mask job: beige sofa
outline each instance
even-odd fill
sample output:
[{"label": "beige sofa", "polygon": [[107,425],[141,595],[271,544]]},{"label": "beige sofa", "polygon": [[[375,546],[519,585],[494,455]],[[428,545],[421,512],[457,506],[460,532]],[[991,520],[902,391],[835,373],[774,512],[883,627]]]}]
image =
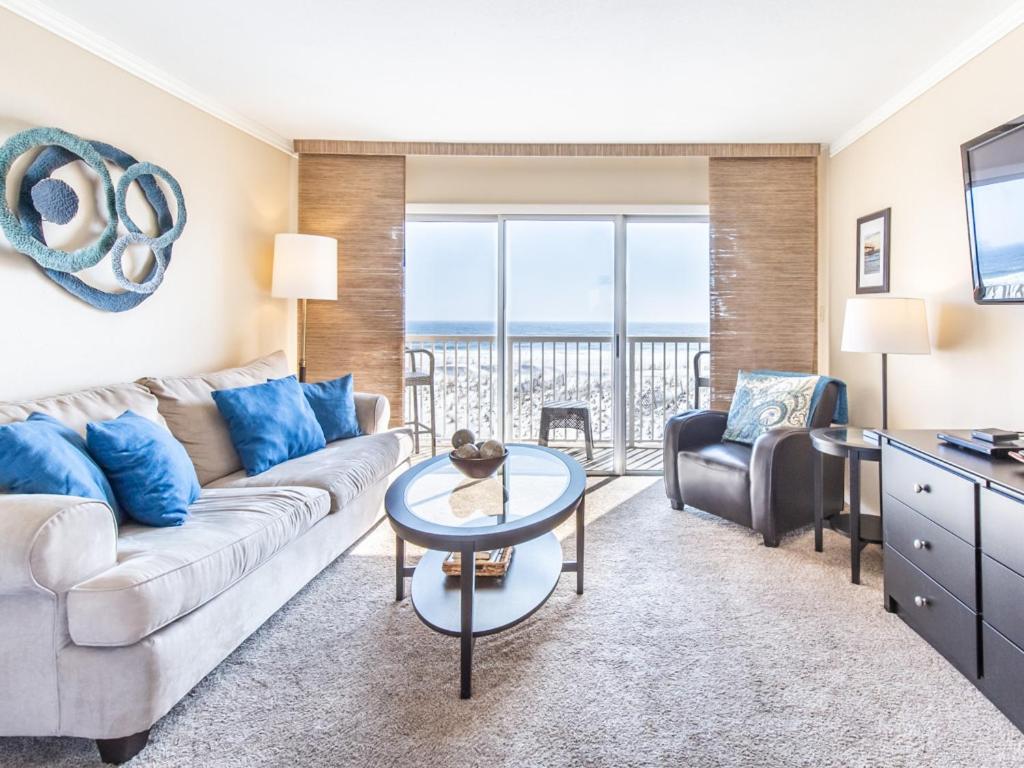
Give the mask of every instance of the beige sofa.
[{"label": "beige sofa", "polygon": [[285,462],[255,477],[246,477],[210,393],[214,389],[258,383],[290,373],[284,354],[277,353],[243,367],[201,376],[146,379],[22,403],[0,404],[0,424],[21,420],[36,410],[51,415],[84,434],[87,422],[114,418],[129,409],[166,427],[182,442],[194,462],[203,490],[184,527],[154,528],[128,522],[119,528],[106,503],[64,496],[0,494],[0,736],[75,736],[96,739],[105,762],[123,762],[145,746],[149,728],[223,659],[310,580],[381,519],[383,496],[391,478],[408,464],[412,441],[406,430],[388,430],[389,404],[383,396],[356,393],[358,417],[364,436],[330,443],[319,452]]}]

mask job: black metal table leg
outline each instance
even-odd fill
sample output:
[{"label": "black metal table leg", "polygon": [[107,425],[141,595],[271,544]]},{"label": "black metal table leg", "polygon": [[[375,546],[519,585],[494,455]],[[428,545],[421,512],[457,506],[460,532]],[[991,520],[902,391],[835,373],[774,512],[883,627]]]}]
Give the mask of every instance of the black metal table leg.
[{"label": "black metal table leg", "polygon": [[406,573],[405,562],[405,541],[396,535],[396,601],[400,601],[404,599],[405,594],[404,585],[404,581]]},{"label": "black metal table leg", "polygon": [[853,584],[860,584],[860,555],[862,547],[860,536],[860,509],[861,505],[860,492],[861,472],[860,457],[854,452],[850,457],[849,463],[850,467],[850,521],[849,525],[851,546],[851,580]]},{"label": "black metal table leg", "polygon": [[814,450],[814,527],[814,543],[815,551],[823,552],[823,507],[824,503],[823,494],[823,480],[824,464],[823,453]]},{"label": "black metal table leg", "polygon": [[472,674],[473,628],[473,610],[475,586],[475,552],[471,545],[463,547],[460,551],[461,567],[460,583],[461,599],[461,628],[460,643],[461,647],[460,676],[461,682],[460,697],[464,699],[471,698],[472,692],[471,678]]},{"label": "black metal table leg", "polygon": [[576,576],[577,584],[576,588],[577,594],[582,595],[584,591],[584,565],[585,513],[585,501],[586,495],[584,491],[576,511]]}]

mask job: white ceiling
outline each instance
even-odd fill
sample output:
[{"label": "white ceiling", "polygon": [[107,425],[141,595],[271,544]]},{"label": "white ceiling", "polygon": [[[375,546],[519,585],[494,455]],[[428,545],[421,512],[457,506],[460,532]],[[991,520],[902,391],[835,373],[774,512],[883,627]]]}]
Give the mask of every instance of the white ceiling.
[{"label": "white ceiling", "polygon": [[949,61],[952,55],[1006,32],[1008,17],[1019,18],[1020,0],[506,0],[500,3],[486,0],[174,0],[158,3],[133,0],[0,0],[1,4],[89,39],[112,59],[147,67],[149,78],[191,96],[216,113],[237,117],[267,137],[512,142],[836,141]]}]

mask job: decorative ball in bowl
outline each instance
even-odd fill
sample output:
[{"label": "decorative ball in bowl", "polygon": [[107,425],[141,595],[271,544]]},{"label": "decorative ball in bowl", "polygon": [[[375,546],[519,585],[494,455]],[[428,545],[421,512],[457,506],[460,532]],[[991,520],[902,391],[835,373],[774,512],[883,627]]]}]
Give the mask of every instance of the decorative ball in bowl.
[{"label": "decorative ball in bowl", "polygon": [[469,430],[462,429],[456,432],[452,439],[453,450],[449,454],[451,463],[465,476],[475,479],[481,479],[493,476],[503,464],[508,456],[508,451],[500,441],[496,440],[476,441],[475,435]]}]

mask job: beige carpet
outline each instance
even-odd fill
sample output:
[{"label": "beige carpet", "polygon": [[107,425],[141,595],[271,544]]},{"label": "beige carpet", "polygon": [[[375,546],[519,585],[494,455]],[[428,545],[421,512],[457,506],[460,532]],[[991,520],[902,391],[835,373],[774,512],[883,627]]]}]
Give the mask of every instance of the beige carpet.
[{"label": "beige carpet", "polygon": [[[689,766],[940,767],[1024,765],[1024,738],[989,702],[900,621],[881,609],[881,557],[876,547],[866,551],[864,586],[848,583],[848,541],[828,531],[825,554],[815,554],[809,532],[787,539],[779,550],[767,550],[751,532],[697,512],[672,512],[657,480],[625,477],[600,485],[589,497],[587,594],[579,597],[566,576],[547,605],[523,625],[476,643],[475,699],[461,702],[457,693],[457,642],[423,627],[408,602],[394,604],[391,530],[382,526],[311,584],[155,726],[150,745],[131,765],[251,768],[258,766]],[[99,764],[91,741],[69,739],[0,739],[0,766]]]}]

